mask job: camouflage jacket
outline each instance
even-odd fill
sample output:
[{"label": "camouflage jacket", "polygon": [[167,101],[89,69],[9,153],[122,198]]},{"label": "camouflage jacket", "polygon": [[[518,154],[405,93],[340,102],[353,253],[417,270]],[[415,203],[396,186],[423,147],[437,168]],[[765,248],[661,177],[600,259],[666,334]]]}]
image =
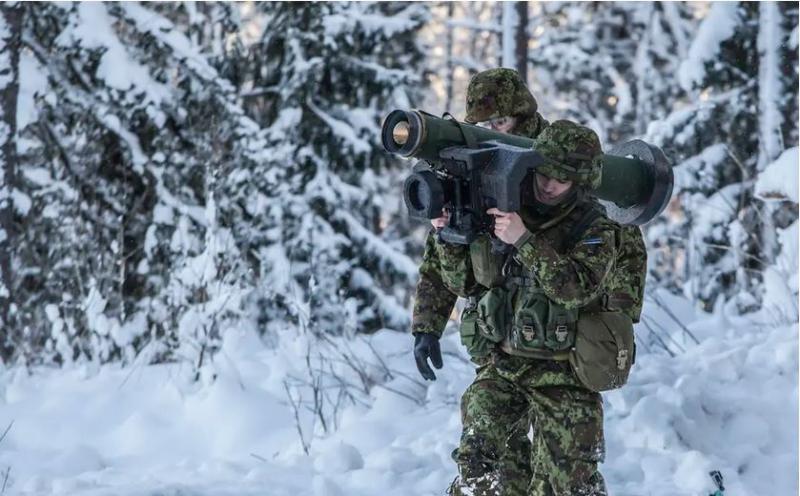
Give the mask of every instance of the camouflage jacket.
[{"label": "camouflage jacket", "polygon": [[[431,230],[427,235],[423,257],[419,272],[412,322],[412,333],[426,332],[441,335],[452,311],[458,296],[471,296],[460,289],[470,288],[475,295],[483,292],[476,284],[471,269],[466,267],[469,262],[469,248],[465,246],[449,245],[436,241],[435,231]],[[550,123],[536,112],[531,116],[521,119],[512,131],[512,134],[533,138],[539,135]],[[462,288],[448,287],[441,276],[443,272],[455,278],[463,277]]]},{"label": "camouflage jacket", "polygon": [[[582,218],[587,208],[602,208],[591,199],[577,202],[565,211],[557,223],[551,222],[527,208],[520,214],[530,233],[518,241],[511,265],[513,273],[532,274],[536,285],[542,288],[548,298],[568,308],[579,308],[595,300],[605,289],[616,260],[617,240],[621,227],[604,215],[596,217],[572,246],[564,246],[565,240],[575,224]],[[473,271],[468,247],[443,243],[436,240],[435,231],[428,234],[421,267],[412,321],[412,333],[432,333],[440,337],[449,318],[458,297],[480,296],[488,289],[477,283]]]}]

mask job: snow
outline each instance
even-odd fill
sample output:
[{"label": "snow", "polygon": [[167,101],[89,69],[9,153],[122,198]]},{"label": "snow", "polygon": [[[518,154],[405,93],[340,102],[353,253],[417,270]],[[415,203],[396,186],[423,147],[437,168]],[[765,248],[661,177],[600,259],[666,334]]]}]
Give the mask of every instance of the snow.
[{"label": "snow", "polygon": [[755,188],[755,196],[766,201],[773,200],[798,202],[798,170],[800,167],[799,150],[796,146],[783,151],[774,162],[767,165],[763,171],[758,176]]},{"label": "snow", "polygon": [[328,114],[313,102],[310,96],[306,102],[309,108],[321,119],[328,125],[334,135],[348,145],[353,153],[368,153],[372,148],[371,143],[358,136],[353,128],[347,123]]},{"label": "snow", "polygon": [[778,240],[780,247],[780,251],[776,259],[775,263],[765,269],[764,274],[765,301],[764,312],[771,317],[771,322],[781,324],[794,321],[798,314],[798,255],[800,248],[798,244],[799,235],[797,220],[785,229],[778,229]]},{"label": "snow", "polygon": [[705,63],[715,59],[719,52],[721,43],[732,36],[740,21],[738,13],[739,6],[738,2],[714,2],[706,16],[703,20],[689,49],[688,55],[679,68],[677,76],[681,85],[686,91],[690,91],[696,86],[701,84],[705,77]]},{"label": "snow", "polygon": [[[459,439],[458,397],[475,375],[452,328],[441,341],[446,362],[436,382],[424,384],[416,375],[408,335],[387,331],[356,339],[335,338],[327,349],[296,331],[282,331],[276,347],[267,347],[250,330],[232,329],[226,332],[221,352],[194,383],[189,363],[150,365],[140,362],[131,367],[74,365],[59,369],[3,369],[0,379],[0,430],[14,422],[0,446],[0,469],[10,468],[10,494],[133,495],[154,494],[231,495],[441,495],[456,473],[449,455]],[[663,353],[639,351],[628,386],[605,394],[606,461],[601,467],[612,495],[693,496],[708,494],[713,487],[707,472],[721,469],[730,495],[794,494],[797,462],[797,324],[763,325],[760,314],[736,318],[724,313],[696,314],[688,303],[670,295],[667,304],[687,326],[700,337],[700,344],[686,342],[679,324],[664,318],[660,306],[646,305],[645,314],[660,321],[676,341],[683,341],[685,352],[673,358]],[[367,394],[360,386],[348,389],[355,399],[340,406],[335,428],[324,433],[310,411],[298,411],[310,453],[304,454],[286,391],[287,379],[298,385],[308,379],[304,356],[311,351],[311,356],[333,356],[334,350],[351,350],[353,362],[378,381]],[[342,381],[363,384],[346,363],[329,362]],[[310,388],[297,385],[293,394],[311,401]]]},{"label": "snow", "polygon": [[407,256],[398,252],[377,236],[362,225],[348,212],[341,210],[336,213],[337,217],[346,223],[350,232],[350,236],[355,240],[364,244],[368,252],[375,255],[379,259],[385,263],[390,265],[397,271],[404,274],[407,280],[411,281],[415,280],[418,270],[418,266]]},{"label": "snow", "polygon": [[102,55],[96,74],[101,79],[110,87],[123,91],[132,90],[144,92],[148,101],[157,105],[169,98],[170,92],[169,88],[150,77],[148,69],[131,58],[125,48],[112,29],[113,21],[108,14],[106,6],[101,3],[83,2],[76,5],[76,9],[71,15],[71,25],[59,35],[56,42],[60,45],[66,47],[78,45],[88,49],[103,49]]},{"label": "snow", "polygon": [[777,4],[773,2],[760,2],[759,7],[759,29],[757,43],[759,54],[759,131],[761,153],[759,153],[759,171],[765,165],[776,158],[783,148],[781,104],[782,97],[785,93],[780,83],[781,71],[779,50],[783,43],[784,34],[781,28],[781,20]]},{"label": "snow", "polygon": [[729,160],[727,144],[717,143],[706,148],[699,154],[689,158],[674,167],[675,189],[679,191],[695,188],[713,188],[715,185],[715,169],[725,160]]},{"label": "snow", "polygon": [[[59,288],[40,307],[40,331],[51,335],[38,360],[60,355],[64,366],[0,365],[0,435],[0,479],[9,478],[0,493],[36,495],[210,495],[373,496],[441,495],[456,473],[450,455],[460,436],[459,397],[475,375],[452,324],[441,341],[446,363],[435,383],[423,383],[414,366],[409,335],[384,329],[367,336],[355,333],[360,321],[376,320],[393,329],[408,329],[408,292],[417,276],[418,263],[402,251],[414,236],[389,224],[400,200],[384,196],[397,181],[393,171],[340,167],[312,142],[293,142],[306,119],[321,120],[348,153],[375,158],[379,99],[359,90],[356,99],[328,100],[287,86],[316,81],[331,62],[321,43],[335,48],[335,60],[387,87],[397,107],[412,107],[428,72],[405,73],[377,55],[347,56],[353,42],[376,48],[420,23],[426,6],[414,3],[387,17],[372,3],[331,4],[324,6],[318,43],[302,32],[287,39],[288,63],[264,69],[296,74],[280,91],[290,97],[267,128],[245,116],[237,88],[214,68],[221,46],[200,41],[221,25],[189,4],[184,11],[192,23],[207,19],[211,25],[189,29],[181,11],[126,2],[52,4],[66,26],[52,47],[31,31],[20,56],[19,130],[45,117],[39,98],[58,112],[65,103],[88,111],[121,141],[139,175],[153,173],[156,202],[150,219],[142,219],[144,256],[137,269],[157,297],[144,297],[120,316],[115,293],[100,291],[114,281],[88,281],[86,295]],[[639,354],[627,387],[605,394],[607,456],[602,468],[612,494],[620,496],[698,496],[712,492],[709,470],[721,469],[730,495],[796,495],[798,415],[798,221],[775,235],[753,291],[719,299],[712,314],[701,313],[692,301],[649,287],[643,320],[637,327]],[[787,149],[776,131],[788,123],[781,113],[780,45],[797,48],[797,27],[779,23],[776,4],[759,5],[759,76],[744,85],[697,94],[710,65],[727,62],[719,47],[742,23],[738,3],[696,4],[689,9],[706,17],[687,20],[682,4],[666,3],[659,8],[630,6],[633,33],[652,25],[638,47],[634,79],[606,48],[634,52],[618,44],[604,46],[590,14],[596,6],[542,4],[534,8],[565,13],[567,23],[583,27],[562,44],[547,41],[562,29],[554,24],[534,40],[543,56],[565,64],[536,75],[554,118],[569,116],[576,104],[562,92],[547,98],[556,77],[578,78],[578,108],[608,80],[617,99],[613,118],[625,120],[635,110],[639,133],[652,116],[647,139],[687,157],[674,170],[684,212],[691,212],[687,246],[700,252],[722,239],[731,246],[712,264],[687,251],[685,290],[735,272],[737,281],[749,280],[742,263],[751,224],[738,206],[752,196],[768,202],[766,214],[798,203],[798,147]],[[131,105],[158,129],[165,125],[168,110],[178,128],[195,128],[174,84],[178,75],[193,97],[208,90],[234,121],[235,152],[259,165],[251,169],[235,166],[226,179],[248,192],[241,203],[252,217],[266,217],[268,228],[247,240],[248,256],[260,260],[257,288],[239,287],[247,278],[234,265],[243,259],[230,233],[218,225],[227,213],[210,198],[193,198],[174,172],[193,163],[190,156],[154,145],[129,118]],[[65,221],[65,207],[85,194],[64,178],[59,158],[44,152],[35,132],[17,144],[27,155],[21,178],[34,192],[10,190],[18,213]],[[719,108],[750,101],[757,112],[758,170],[739,183],[718,187],[736,155],[736,135],[724,142],[704,134]],[[506,3],[500,27],[495,5],[473,20],[449,19],[450,26],[487,28],[492,33],[470,33],[463,46],[486,47],[483,59],[469,48],[455,53],[463,79],[471,66],[513,61],[514,5]],[[280,304],[303,331],[277,318],[270,308],[254,310],[269,332],[258,338],[246,317],[230,324],[247,300],[251,306]],[[316,304],[329,297],[339,320],[342,336],[313,335]],[[52,131],[65,137],[76,166],[84,166],[81,151],[93,135],[61,128],[56,118]],[[618,131],[603,114],[585,114],[585,122],[601,132]],[[754,295],[765,300],[759,313],[739,315],[735,304],[754,300]],[[380,234],[357,214],[361,207],[380,211]],[[71,254],[51,267],[28,267],[32,273],[72,268]],[[200,347],[222,347],[196,373]],[[92,264],[75,268],[87,278],[104,276]],[[119,347],[120,362],[100,366],[114,345]],[[311,163],[317,173],[310,179],[295,168]],[[146,36],[148,47],[128,44],[133,36]],[[167,84],[153,79],[167,63]],[[296,260],[310,239],[310,260]],[[59,200],[39,205],[52,191]],[[80,357],[74,348],[85,345],[91,350]],[[425,53],[441,50],[439,39]],[[501,54],[495,35],[503,31]],[[150,273],[166,263],[166,273]]]},{"label": "snow", "polygon": [[19,92],[17,102],[17,128],[19,131],[23,130],[30,124],[37,121],[39,114],[38,107],[35,101],[35,97],[44,95],[47,91],[48,87],[46,73],[34,56],[27,51],[22,50],[20,54],[19,67]]},{"label": "snow", "polygon": [[32,206],[32,202],[30,197],[26,194],[21,191],[15,189],[11,191],[12,203],[16,212],[22,216],[26,216],[30,210]]},{"label": "snow", "polygon": [[390,37],[413,28],[419,22],[413,19],[414,15],[419,13],[418,7],[410,3],[406,9],[391,16],[369,13],[375,7],[367,3],[357,3],[339,4],[336,12],[324,16],[322,23],[325,36],[331,39],[344,33],[353,33],[361,30],[368,35],[379,33],[386,37]]}]

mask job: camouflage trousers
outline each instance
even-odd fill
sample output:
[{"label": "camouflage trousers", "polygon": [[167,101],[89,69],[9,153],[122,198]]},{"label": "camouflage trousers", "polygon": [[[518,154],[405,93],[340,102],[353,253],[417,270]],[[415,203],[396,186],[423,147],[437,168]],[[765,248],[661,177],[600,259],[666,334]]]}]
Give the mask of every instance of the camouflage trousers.
[{"label": "camouflage trousers", "polygon": [[[601,395],[582,387],[567,361],[539,360],[510,356],[496,351],[489,362],[479,367],[477,375],[462,397],[461,412],[463,429],[459,447],[453,455],[458,465],[459,475],[448,493],[456,496],[607,496],[604,479],[598,470],[598,463],[604,460],[603,409]],[[532,426],[533,442],[527,437]]]}]

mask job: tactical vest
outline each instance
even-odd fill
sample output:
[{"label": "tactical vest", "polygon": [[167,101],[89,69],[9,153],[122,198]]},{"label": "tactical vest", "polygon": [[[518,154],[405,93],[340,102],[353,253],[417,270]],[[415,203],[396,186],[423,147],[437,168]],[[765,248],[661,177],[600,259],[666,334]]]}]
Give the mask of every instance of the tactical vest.
[{"label": "tactical vest", "polygon": [[[569,360],[576,375],[587,388],[602,392],[625,384],[635,356],[635,348],[632,323],[638,321],[642,306],[646,268],[646,255],[641,234],[637,226],[619,226],[615,238],[617,255],[616,265],[606,280],[600,297],[581,308],[569,309],[549,299],[537,285],[533,275],[507,257],[492,253],[489,238],[483,238],[469,246],[469,262],[476,281],[487,289],[480,294],[473,296],[462,314],[461,337],[473,358],[479,361],[497,346],[508,354],[542,359]],[[585,203],[539,227],[539,231],[551,227],[561,230],[561,253],[566,253],[581,239],[585,231],[602,212],[597,204]]]}]

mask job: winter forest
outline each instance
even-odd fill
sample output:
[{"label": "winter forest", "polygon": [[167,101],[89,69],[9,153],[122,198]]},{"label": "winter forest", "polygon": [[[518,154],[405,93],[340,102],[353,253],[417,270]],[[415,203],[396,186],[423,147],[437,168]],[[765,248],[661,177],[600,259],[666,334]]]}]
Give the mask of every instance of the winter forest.
[{"label": "winter forest", "polygon": [[571,119],[597,131],[605,150],[635,137],[662,148],[674,168],[675,187],[668,208],[643,228],[649,258],[644,313],[635,329],[638,355],[627,386],[604,394],[606,458],[601,467],[611,494],[618,496],[705,496],[718,490],[708,472],[720,470],[728,496],[798,495],[798,4],[794,2],[144,2],[4,2],[0,11],[0,494],[358,496],[442,495],[457,472],[449,453],[459,444],[459,397],[475,374],[459,341],[456,310],[441,341],[445,364],[434,383],[421,380],[414,365],[409,323],[427,225],[408,218],[401,187],[414,162],[388,155],[379,141],[382,120],[392,109],[419,109],[464,119],[466,85],[476,72],[495,67],[515,67],[529,84],[545,119]]}]

